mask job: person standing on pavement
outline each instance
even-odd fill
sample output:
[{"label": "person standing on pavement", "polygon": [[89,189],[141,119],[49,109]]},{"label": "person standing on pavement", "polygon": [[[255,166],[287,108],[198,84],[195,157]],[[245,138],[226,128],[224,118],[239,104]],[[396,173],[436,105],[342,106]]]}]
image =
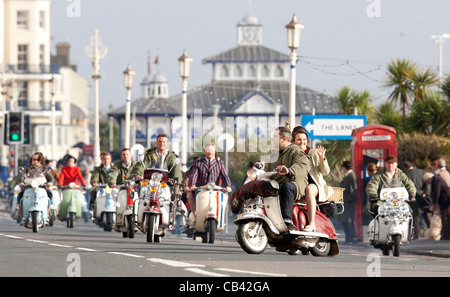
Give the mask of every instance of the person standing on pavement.
[{"label": "person standing on pavement", "polygon": [[345,208],[344,213],[339,216],[338,219],[342,223],[344,230],[345,236],[345,240],[344,244],[351,244],[356,243],[356,236],[354,223],[355,219],[355,211],[356,207],[357,195],[358,184],[356,176],[352,169],[352,163],[349,161],[344,161],[342,165],[344,177],[339,186],[339,187],[344,188],[343,196]]},{"label": "person standing on pavement", "polygon": [[439,159],[437,165],[437,170],[432,182],[432,196],[433,200],[432,211],[435,212],[440,208],[441,217],[442,221],[442,233],[441,240],[450,240],[450,176],[449,172],[445,168],[447,162],[443,159]]},{"label": "person standing on pavement", "polygon": [[[407,160],[404,164],[404,171],[407,177],[412,180],[416,188],[416,193],[415,197],[416,201],[420,200],[422,196],[422,190],[424,181],[423,180],[424,171],[421,169],[417,169],[412,162]],[[416,239],[420,239],[420,217],[421,213],[420,212],[419,203],[414,203],[410,204],[413,214],[414,237]]]}]

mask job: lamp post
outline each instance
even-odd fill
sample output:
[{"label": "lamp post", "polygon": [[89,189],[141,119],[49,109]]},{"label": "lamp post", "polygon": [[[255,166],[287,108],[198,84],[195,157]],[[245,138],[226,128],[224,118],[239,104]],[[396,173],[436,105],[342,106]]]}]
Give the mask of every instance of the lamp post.
[{"label": "lamp post", "polygon": [[439,61],[439,67],[438,71],[439,75],[439,84],[442,85],[443,79],[443,53],[442,55],[443,49],[443,43],[445,43],[445,39],[446,39],[450,38],[450,34],[446,33],[445,34],[439,35],[432,35],[431,38],[438,44],[439,52],[439,58],[438,63]]},{"label": "lamp post", "polygon": [[182,79],[182,104],[181,108],[182,116],[182,137],[181,160],[181,169],[183,173],[187,171],[187,112],[187,85],[188,87],[187,79],[190,73],[190,66],[193,60],[193,59],[188,56],[185,49],[182,55],[179,59],[178,58],[180,75]]},{"label": "lamp post", "polygon": [[123,72],[124,76],[124,81],[125,87],[127,91],[126,100],[126,104],[125,125],[125,132],[124,147],[126,148],[130,148],[130,136],[131,114],[131,89],[133,85],[133,83],[134,77],[136,73],[132,70],[130,65],[128,65],[127,69]]},{"label": "lamp post", "polygon": [[102,77],[99,73],[100,65],[100,60],[104,58],[108,52],[108,48],[103,45],[101,37],[99,37],[97,28],[94,34],[90,40],[90,44],[85,48],[85,52],[88,57],[93,59],[92,66],[93,64],[94,72],[91,77],[93,78],[94,82],[94,148],[93,157],[95,166],[99,166],[101,161],[100,158],[100,145],[99,122],[99,79]]},{"label": "lamp post", "polygon": [[290,57],[290,70],[291,76],[290,81],[289,104],[289,123],[292,130],[295,126],[295,109],[296,97],[296,69],[297,55],[295,51],[299,46],[300,44],[301,30],[305,27],[299,23],[298,24],[295,13],[290,23],[285,26],[287,30],[287,36],[288,46],[291,50]]},{"label": "lamp post", "polygon": [[56,79],[54,74],[52,74],[52,76],[50,80],[49,81],[49,85],[51,97],[51,131],[52,146],[51,150],[52,154],[51,155],[52,161],[56,161],[56,107],[55,102],[56,86],[57,88],[56,82],[57,84]]}]

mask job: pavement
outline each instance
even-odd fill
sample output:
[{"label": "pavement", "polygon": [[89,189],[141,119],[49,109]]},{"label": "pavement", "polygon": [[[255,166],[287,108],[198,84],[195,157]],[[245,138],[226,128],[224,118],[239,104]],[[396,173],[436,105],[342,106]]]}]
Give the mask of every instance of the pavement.
[{"label": "pavement", "polygon": [[[439,240],[439,241],[420,239],[412,240],[411,243],[402,245],[401,248],[401,252],[412,254],[429,256],[445,258],[450,258],[450,240]],[[232,222],[231,217],[229,223],[229,228],[228,232],[224,237],[234,237],[236,227]],[[0,212],[6,212],[6,199],[0,199]],[[338,238],[340,245],[344,242],[343,238],[339,238],[343,235],[338,229]],[[367,246],[370,244],[362,242],[359,242],[354,245],[357,246]]]}]

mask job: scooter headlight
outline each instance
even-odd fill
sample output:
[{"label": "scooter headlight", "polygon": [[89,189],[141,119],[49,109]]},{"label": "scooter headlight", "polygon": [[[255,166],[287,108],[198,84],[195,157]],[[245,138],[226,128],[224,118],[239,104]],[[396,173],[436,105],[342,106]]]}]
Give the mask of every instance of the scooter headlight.
[{"label": "scooter headlight", "polygon": [[157,172],[154,172],[151,177],[150,184],[153,187],[155,187],[160,184],[160,182],[162,178],[162,174]]},{"label": "scooter headlight", "polygon": [[72,189],[76,188],[76,183],[72,182],[69,184],[70,189],[71,188]]},{"label": "scooter headlight", "polygon": [[39,182],[36,180],[32,180],[31,183],[32,188],[38,188],[39,186]]}]

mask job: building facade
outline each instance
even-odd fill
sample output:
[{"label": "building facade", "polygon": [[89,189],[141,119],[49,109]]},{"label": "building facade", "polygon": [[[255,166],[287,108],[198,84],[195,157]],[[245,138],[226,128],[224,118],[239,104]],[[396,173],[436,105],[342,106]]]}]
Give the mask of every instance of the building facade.
[{"label": "building facade", "polygon": [[[204,135],[215,139],[222,134],[230,134],[238,143],[256,137],[263,141],[269,141],[274,127],[284,124],[288,119],[290,67],[289,55],[269,48],[263,45],[262,25],[256,17],[248,15],[237,23],[237,46],[203,59],[201,63],[212,66],[212,81],[187,91],[189,152],[201,152],[201,144],[196,142]],[[159,73],[153,77],[145,78],[142,84],[143,90],[141,98],[132,101],[132,110],[136,111],[134,115],[142,130],[138,132],[141,137],[136,139],[136,143],[140,143],[147,147],[153,146],[157,134],[164,133],[170,135],[172,147],[175,151],[179,151],[181,138],[181,94],[170,97],[155,93],[143,91],[153,89],[158,84],[168,88],[168,81]],[[330,96],[296,85],[296,124],[300,123],[301,114],[323,114],[338,113],[333,108],[336,104]],[[121,128],[121,135],[124,135],[125,106],[113,110],[110,114],[117,119]]]},{"label": "building facade", "polygon": [[[76,68],[70,64],[70,46],[66,43],[58,44],[56,56],[52,57],[51,52],[50,0],[0,0],[0,80],[2,84],[2,97],[3,107],[1,112],[3,120],[5,113],[12,111],[21,111],[31,119],[31,140],[29,145],[21,144],[2,148],[2,168],[8,163],[7,159],[8,151],[14,149],[21,158],[25,159],[36,151],[43,152],[48,159],[59,159],[72,149],[73,145],[78,142],[89,143],[89,131],[87,123],[88,115],[88,96],[89,86],[87,81],[76,72]],[[51,138],[52,132],[52,93],[50,81],[53,77],[56,82],[55,104],[56,134],[55,156],[52,156],[53,142]],[[63,58],[67,59],[62,63]]]}]

